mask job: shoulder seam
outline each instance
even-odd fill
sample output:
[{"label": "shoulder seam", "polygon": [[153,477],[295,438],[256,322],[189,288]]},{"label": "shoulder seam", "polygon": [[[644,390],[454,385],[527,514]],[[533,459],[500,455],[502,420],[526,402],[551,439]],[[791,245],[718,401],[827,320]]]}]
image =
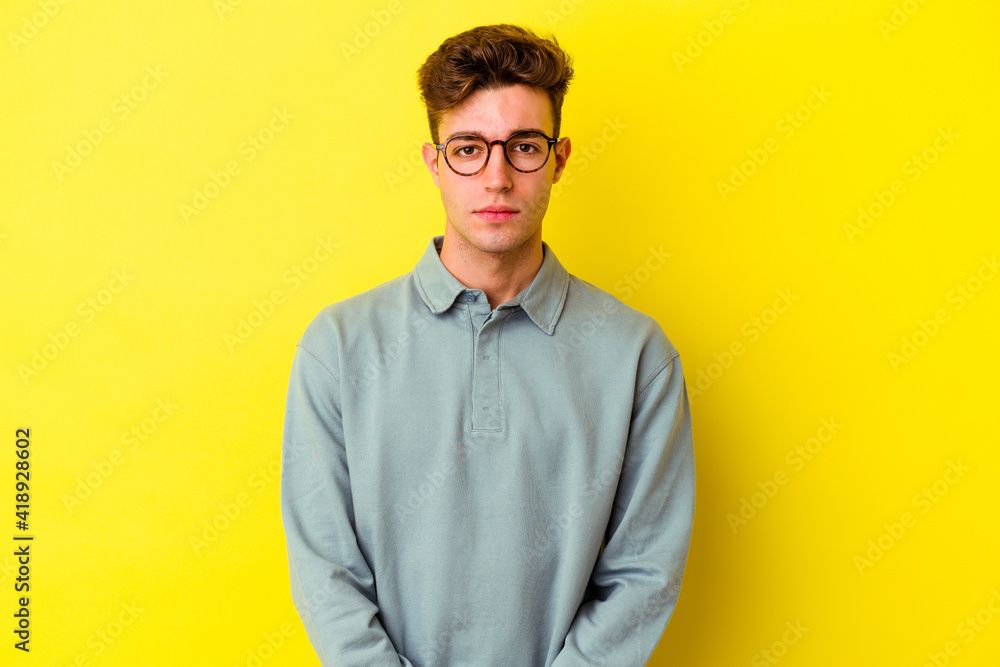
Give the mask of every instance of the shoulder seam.
[{"label": "shoulder seam", "polygon": [[307,352],[321,364],[334,378],[340,385],[341,379],[336,372],[331,369],[318,355],[318,354],[308,347],[305,343],[300,342],[296,345]]},{"label": "shoulder seam", "polygon": [[658,365],[655,370],[651,373],[650,377],[644,382],[639,390],[636,394],[637,399],[652,383],[652,382],[663,370],[671,365],[673,360],[677,359],[680,353],[675,351],[674,353]]}]

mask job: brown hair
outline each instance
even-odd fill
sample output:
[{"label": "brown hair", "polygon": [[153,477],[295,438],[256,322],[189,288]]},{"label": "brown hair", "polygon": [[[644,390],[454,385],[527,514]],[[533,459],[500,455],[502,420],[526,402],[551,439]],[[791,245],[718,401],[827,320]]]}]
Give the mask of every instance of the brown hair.
[{"label": "brown hair", "polygon": [[418,70],[418,83],[427,112],[432,137],[435,144],[440,143],[438,132],[440,121],[446,112],[457,106],[479,89],[493,89],[519,84],[542,89],[548,95],[554,123],[554,139],[559,137],[562,102],[573,74],[571,57],[560,48],[553,34],[550,40],[543,39],[528,29],[513,24],[497,24],[476,27],[446,39]]}]

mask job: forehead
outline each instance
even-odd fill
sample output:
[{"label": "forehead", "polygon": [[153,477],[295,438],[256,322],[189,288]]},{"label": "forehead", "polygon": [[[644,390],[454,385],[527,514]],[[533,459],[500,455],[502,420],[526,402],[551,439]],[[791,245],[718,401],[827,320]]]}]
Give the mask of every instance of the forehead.
[{"label": "forehead", "polygon": [[547,94],[541,89],[518,84],[494,89],[478,89],[458,106],[445,113],[438,128],[442,141],[459,134],[476,133],[489,137],[505,138],[519,129],[538,129],[551,136],[554,123]]}]

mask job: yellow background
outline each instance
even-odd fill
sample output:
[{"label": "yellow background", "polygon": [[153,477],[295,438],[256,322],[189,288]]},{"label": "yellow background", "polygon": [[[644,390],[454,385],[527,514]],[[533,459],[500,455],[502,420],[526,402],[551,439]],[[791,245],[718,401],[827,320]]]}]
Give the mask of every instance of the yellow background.
[{"label": "yellow background", "polygon": [[[283,408],[294,343],[321,307],[409,271],[445,220],[438,192],[418,155],[430,132],[414,80],[417,67],[446,38],[478,24],[512,22],[555,34],[577,67],[563,110],[563,132],[575,147],[544,224],[544,236],[568,270],[657,318],[681,354],[692,404],[697,466],[697,502],[693,541],[678,606],[650,665],[925,665],[995,665],[1000,652],[1000,608],[997,387],[1000,284],[987,263],[999,250],[997,189],[1000,7],[994,0],[642,2],[517,1],[487,5],[403,0],[352,3],[166,2],[15,0],[0,10],[0,191],[0,254],[3,378],[0,541],[0,663],[41,665],[317,665],[291,601],[278,499]],[[14,431],[31,428],[31,653],[13,650]],[[879,198],[888,203],[865,228],[856,227],[859,207],[879,212]],[[648,271],[651,248],[671,254],[662,268]]]}]

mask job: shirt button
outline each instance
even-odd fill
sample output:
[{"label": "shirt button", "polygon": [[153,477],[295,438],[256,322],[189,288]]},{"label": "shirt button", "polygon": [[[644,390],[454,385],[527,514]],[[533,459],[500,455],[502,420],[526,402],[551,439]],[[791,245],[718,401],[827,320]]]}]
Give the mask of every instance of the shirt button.
[{"label": "shirt button", "polygon": [[473,293],[469,292],[471,293],[467,293],[466,297],[468,301],[475,301],[476,297]]}]

